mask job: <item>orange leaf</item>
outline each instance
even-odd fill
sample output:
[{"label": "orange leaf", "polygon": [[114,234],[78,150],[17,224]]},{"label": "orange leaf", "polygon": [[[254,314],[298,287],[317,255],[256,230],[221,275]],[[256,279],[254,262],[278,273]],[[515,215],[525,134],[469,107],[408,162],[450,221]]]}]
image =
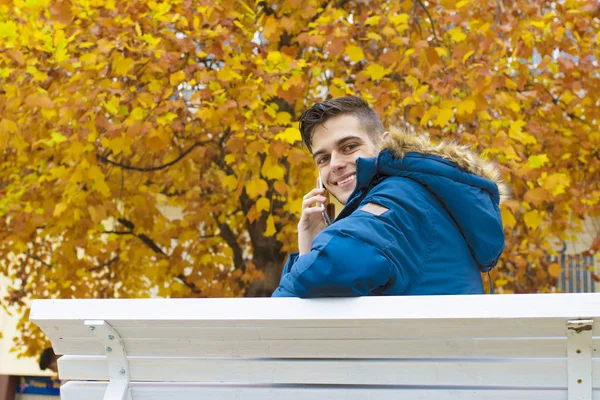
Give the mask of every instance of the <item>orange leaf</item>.
[{"label": "orange leaf", "polygon": [[26,97],[25,102],[26,105],[33,107],[50,108],[54,108],[54,103],[47,94],[34,93]]},{"label": "orange leaf", "polygon": [[555,278],[557,278],[560,274],[562,270],[560,265],[557,263],[553,263],[548,266],[548,271],[549,275]]}]

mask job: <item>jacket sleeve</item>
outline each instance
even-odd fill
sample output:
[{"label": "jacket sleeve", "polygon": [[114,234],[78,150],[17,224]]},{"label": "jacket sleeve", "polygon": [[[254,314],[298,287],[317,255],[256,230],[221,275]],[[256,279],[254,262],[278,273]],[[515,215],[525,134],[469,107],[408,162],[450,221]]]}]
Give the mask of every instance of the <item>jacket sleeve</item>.
[{"label": "jacket sleeve", "polygon": [[[352,214],[334,223],[318,234],[313,241],[310,252],[298,257],[297,252],[289,257],[283,272],[279,285],[272,297],[342,297],[387,294],[403,294],[418,272],[420,261],[417,253],[421,249],[415,249],[409,238],[414,238],[423,243],[420,219],[384,196],[379,195],[378,191],[373,191]],[[370,202],[382,205],[389,210],[381,215],[376,215],[362,210],[363,206]]]},{"label": "jacket sleeve", "polygon": [[343,297],[367,295],[376,289],[386,286],[392,277],[392,268],[388,259],[377,247],[366,243],[357,238],[349,236],[334,236],[322,249],[314,248],[309,253],[299,256],[287,274],[284,270],[278,289],[273,293],[273,297],[300,297],[304,298],[323,297]]}]

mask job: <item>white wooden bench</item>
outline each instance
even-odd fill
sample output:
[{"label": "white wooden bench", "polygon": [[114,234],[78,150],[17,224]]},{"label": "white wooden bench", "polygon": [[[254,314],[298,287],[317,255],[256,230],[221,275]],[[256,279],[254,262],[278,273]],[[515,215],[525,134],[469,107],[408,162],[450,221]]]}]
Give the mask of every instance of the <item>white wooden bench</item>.
[{"label": "white wooden bench", "polygon": [[492,295],[409,297],[381,297],[334,299],[156,299],[134,300],[39,300],[34,302],[30,317],[50,338],[57,354],[65,354],[59,361],[60,378],[68,381],[61,390],[63,400],[156,400],[167,399],[256,400],[287,399],[348,400],[372,398],[379,400],[406,399],[512,400],[600,399],[599,337],[600,333],[600,294],[538,294],[534,295]]}]

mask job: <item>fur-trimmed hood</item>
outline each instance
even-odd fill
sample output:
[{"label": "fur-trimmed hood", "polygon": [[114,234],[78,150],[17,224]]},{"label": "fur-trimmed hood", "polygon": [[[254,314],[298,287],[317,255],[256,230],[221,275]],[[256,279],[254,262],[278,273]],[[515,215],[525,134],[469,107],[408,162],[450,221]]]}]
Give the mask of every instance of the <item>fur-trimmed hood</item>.
[{"label": "fur-trimmed hood", "polygon": [[507,186],[503,183],[499,169],[494,163],[485,160],[481,157],[470,150],[468,146],[458,144],[454,142],[450,142],[444,141],[438,144],[432,143],[427,135],[411,133],[407,129],[396,127],[390,130],[390,135],[381,143],[380,150],[387,149],[391,150],[396,158],[402,159],[408,153],[416,153],[437,156],[454,163],[463,170],[487,179],[495,183],[498,188],[500,198],[500,202],[510,199],[510,192]]}]

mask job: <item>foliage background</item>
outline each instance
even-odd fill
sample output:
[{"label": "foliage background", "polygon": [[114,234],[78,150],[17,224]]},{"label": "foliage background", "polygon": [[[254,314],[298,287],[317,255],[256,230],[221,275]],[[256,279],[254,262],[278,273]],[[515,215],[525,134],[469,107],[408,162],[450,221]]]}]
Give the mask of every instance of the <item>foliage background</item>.
[{"label": "foliage background", "polygon": [[[408,123],[439,139],[456,139],[498,162],[514,196],[502,209],[507,248],[492,278],[501,292],[546,292],[553,288],[561,266],[547,261],[547,255],[586,219],[599,216],[599,77],[600,13],[597,1],[463,0],[358,1],[132,0],[0,0],[0,273],[12,279],[2,305],[26,309],[31,298],[265,296],[275,288],[287,252],[296,250],[296,226],[302,196],[314,185],[315,172],[309,156],[300,144],[296,121],[302,111],[316,101],[355,93],[371,103],[387,125]],[[37,355],[44,340],[24,316],[17,346],[23,354]]]}]

